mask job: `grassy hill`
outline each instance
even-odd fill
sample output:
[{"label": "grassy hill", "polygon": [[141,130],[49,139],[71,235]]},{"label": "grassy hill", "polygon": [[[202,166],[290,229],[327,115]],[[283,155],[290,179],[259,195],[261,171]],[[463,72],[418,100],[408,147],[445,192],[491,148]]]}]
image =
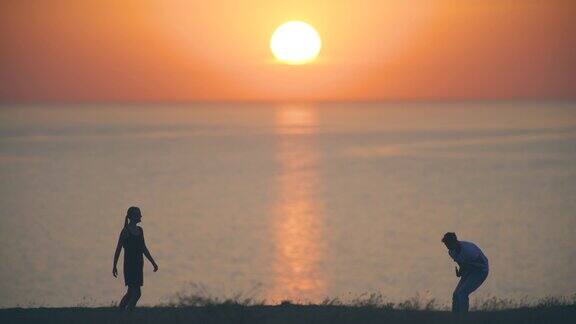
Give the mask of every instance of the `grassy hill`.
[{"label": "grassy hill", "polygon": [[273,324],[296,323],[328,323],[332,324],[345,323],[440,323],[444,324],[455,323],[540,323],[576,323],[576,305],[554,305],[490,311],[475,311],[461,316],[452,314],[448,311],[430,310],[408,310],[367,306],[323,305],[301,305],[287,304],[275,306],[259,305],[221,304],[219,305],[175,307],[141,307],[132,312],[119,312],[112,308],[16,308],[0,310],[0,323],[67,323],[133,323],[154,324],[185,323],[266,323]]}]

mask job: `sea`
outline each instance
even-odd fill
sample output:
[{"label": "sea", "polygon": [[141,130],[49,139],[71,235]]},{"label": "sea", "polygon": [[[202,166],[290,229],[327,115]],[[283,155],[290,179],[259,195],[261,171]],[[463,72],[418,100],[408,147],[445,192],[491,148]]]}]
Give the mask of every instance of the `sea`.
[{"label": "sea", "polygon": [[365,102],[299,103],[178,103],[4,104],[0,106],[0,307],[113,306],[125,291],[120,257],[118,279],[112,276],[113,255],[128,207],[140,207],[146,244],[160,268],[156,273],[146,261],[141,305],[165,305],[189,294],[222,299],[241,296],[274,304],[287,300],[312,304],[333,298],[352,300],[376,294],[393,303],[414,297],[448,303],[458,279],[441,238],[445,232],[456,232],[459,239],[476,243],[489,258],[490,273],[485,283],[471,299],[496,297],[514,299],[574,295],[576,289],[576,101],[540,101]]}]

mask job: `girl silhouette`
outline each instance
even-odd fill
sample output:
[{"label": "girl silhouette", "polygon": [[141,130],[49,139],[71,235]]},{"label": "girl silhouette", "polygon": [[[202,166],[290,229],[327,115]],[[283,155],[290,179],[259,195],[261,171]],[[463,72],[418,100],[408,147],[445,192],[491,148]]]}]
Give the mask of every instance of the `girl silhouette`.
[{"label": "girl silhouette", "polygon": [[146,246],[145,243],[143,229],[136,224],[141,222],[142,215],[139,207],[130,207],[127,212],[124,225],[119,237],[114,257],[112,274],[117,278],[117,263],[122,248],[124,248],[124,259],[123,268],[125,285],[129,287],[118,306],[121,309],[133,310],[141,295],[141,290],[140,288],[143,284],[143,254],[151,262],[154,268],[154,272],[158,271],[158,266]]}]

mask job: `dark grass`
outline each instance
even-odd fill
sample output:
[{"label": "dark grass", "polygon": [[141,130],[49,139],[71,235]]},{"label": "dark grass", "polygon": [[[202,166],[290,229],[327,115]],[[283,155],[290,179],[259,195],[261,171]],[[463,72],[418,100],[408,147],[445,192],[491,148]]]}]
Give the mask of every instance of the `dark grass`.
[{"label": "dark grass", "polygon": [[248,306],[231,304],[208,306],[166,307],[141,307],[130,313],[120,313],[111,308],[60,308],[6,309],[0,310],[0,323],[68,323],[148,323],[152,324],[169,323],[268,323],[272,324],[295,323],[328,323],[332,324],[345,323],[485,323],[576,323],[576,309],[574,305],[522,308],[492,311],[477,311],[459,316],[454,315],[447,311],[425,310],[408,310],[353,306],[315,305],[299,305],[289,304],[274,306],[260,305]]},{"label": "dark grass", "polygon": [[576,295],[570,298],[560,297],[548,297],[530,302],[526,299],[514,300],[491,297],[479,302],[474,306],[474,310],[467,314],[454,315],[447,310],[447,306],[438,306],[434,300],[423,301],[419,296],[397,303],[388,302],[379,294],[364,294],[344,302],[338,299],[326,299],[320,304],[298,304],[286,301],[278,305],[266,305],[261,301],[238,294],[228,298],[216,298],[204,296],[179,294],[165,305],[152,307],[141,307],[132,312],[120,312],[111,307],[29,308],[0,309],[0,323],[67,323],[141,323],[145,324],[174,323],[266,323],[274,324],[295,323],[328,323],[332,324],[349,323],[488,323],[576,323]]}]

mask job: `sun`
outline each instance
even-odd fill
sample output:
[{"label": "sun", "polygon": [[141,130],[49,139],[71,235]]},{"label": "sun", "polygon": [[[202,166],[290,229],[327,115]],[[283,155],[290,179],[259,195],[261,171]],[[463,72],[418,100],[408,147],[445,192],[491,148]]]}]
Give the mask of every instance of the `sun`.
[{"label": "sun", "polygon": [[314,60],[319,54],[321,47],[321,39],[317,31],[310,25],[301,21],[289,21],[279,26],[273,33],[270,40],[270,48],[275,58],[279,61],[283,63],[294,65],[306,64]]}]

